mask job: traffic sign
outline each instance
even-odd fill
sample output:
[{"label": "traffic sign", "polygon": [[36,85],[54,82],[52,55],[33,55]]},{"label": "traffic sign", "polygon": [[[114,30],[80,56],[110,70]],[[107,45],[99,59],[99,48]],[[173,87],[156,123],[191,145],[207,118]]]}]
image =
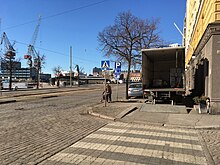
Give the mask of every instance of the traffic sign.
[{"label": "traffic sign", "polygon": [[115,62],[115,73],[120,73],[121,71],[121,62]]},{"label": "traffic sign", "polygon": [[115,62],[115,70],[121,70],[121,62]]},{"label": "traffic sign", "polygon": [[104,70],[106,70],[110,68],[110,61],[108,60],[104,60],[106,61],[101,61],[101,68]]},{"label": "traffic sign", "polygon": [[120,72],[115,72],[115,76],[116,80],[119,80],[120,76]]}]

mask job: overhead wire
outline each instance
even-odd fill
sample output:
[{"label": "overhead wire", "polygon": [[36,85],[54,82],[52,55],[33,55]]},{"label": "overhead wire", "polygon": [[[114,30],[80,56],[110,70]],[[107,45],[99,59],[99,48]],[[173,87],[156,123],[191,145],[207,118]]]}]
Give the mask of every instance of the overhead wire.
[{"label": "overhead wire", "polygon": [[[40,47],[36,46],[35,45],[36,48],[42,50],[53,53],[61,55],[68,57],[69,57],[69,54],[67,54],[56,51],[45,48]],[[29,44],[15,40],[9,40],[15,42],[16,43],[28,46]],[[77,59],[85,61],[87,61],[91,62],[91,60],[81,58],[77,57]]]},{"label": "overhead wire", "polygon": [[[69,13],[80,10],[86,8],[90,7],[103,3],[107,1],[110,1],[108,0],[101,0],[103,1],[94,2],[96,3],[91,3],[87,5],[86,5],[76,8],[68,10],[58,13],[48,16],[42,17],[41,20],[49,19],[55,17]],[[38,19],[35,19],[24,23],[12,26],[7,27],[0,30],[6,30],[19,27],[22,26],[33,23],[38,21]]]},{"label": "overhead wire", "polygon": [[[108,0],[103,0],[101,1],[100,1],[93,3],[76,8],[69,10],[64,11],[59,13],[54,14],[49,16],[43,17],[40,19],[43,20],[48,19],[62,15],[76,11],[86,8],[90,7],[103,3],[107,1],[110,1]],[[0,30],[3,31],[1,30],[6,30],[10,29],[15,28],[29,24],[34,23],[38,21],[38,19],[34,19],[36,20],[33,20],[20,24],[4,28],[1,28],[1,19],[0,22]],[[69,55],[59,52],[52,50],[51,50],[44,48],[35,46],[36,48],[49,52],[62,55],[65,56],[69,56]],[[22,42],[20,42],[16,40],[11,40],[13,41],[20,44],[27,45],[27,46],[30,45]],[[92,61],[90,60],[80,58],[77,59],[79,60],[88,61]]]}]

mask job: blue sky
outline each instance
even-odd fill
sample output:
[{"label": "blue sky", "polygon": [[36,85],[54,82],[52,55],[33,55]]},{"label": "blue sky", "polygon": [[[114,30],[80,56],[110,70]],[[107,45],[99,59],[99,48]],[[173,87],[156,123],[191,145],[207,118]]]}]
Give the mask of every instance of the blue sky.
[{"label": "blue sky", "polygon": [[[24,0],[0,0],[0,7],[1,5],[0,16],[1,20],[0,29],[1,34],[5,32],[10,40],[14,40],[17,41],[14,47],[17,51],[16,58],[21,58],[22,66],[24,67],[28,67],[27,62],[23,57],[27,52],[27,46],[31,40],[36,26],[39,14],[42,18],[35,48],[46,56],[46,64],[42,71],[45,73],[53,73],[52,68],[59,65],[65,70],[69,70],[70,65],[69,58],[70,46],[72,46],[73,54],[73,67],[77,64],[81,67],[83,67],[85,72],[89,74],[94,67],[100,67],[101,61],[106,59],[98,49],[98,43],[97,36],[105,27],[114,24],[114,20],[118,13],[130,10],[134,15],[143,19],[158,18],[160,19],[159,29],[161,38],[171,43],[182,43],[182,37],[173,24],[175,22],[182,30],[185,13],[185,6],[186,0],[103,0]],[[111,63],[111,67],[113,67],[113,63]]]}]

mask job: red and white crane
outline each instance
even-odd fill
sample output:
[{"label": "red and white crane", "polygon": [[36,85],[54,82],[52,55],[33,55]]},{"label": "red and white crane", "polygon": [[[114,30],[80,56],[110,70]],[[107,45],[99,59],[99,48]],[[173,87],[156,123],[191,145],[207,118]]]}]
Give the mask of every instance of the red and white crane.
[{"label": "red and white crane", "polygon": [[13,60],[16,54],[15,51],[14,47],[13,49],[14,44],[11,44],[5,32],[4,32],[1,38],[1,40],[0,45],[4,43],[6,50],[5,54],[4,54],[7,59],[11,59],[12,58]]},{"label": "red and white crane", "polygon": [[41,16],[39,16],[38,22],[33,35],[32,38],[32,39],[29,45],[28,46],[28,51],[26,55],[23,56],[25,57],[23,58],[28,59],[28,64],[31,69],[33,66],[32,58],[34,60],[35,66],[37,62],[36,62],[39,57],[38,58],[39,54],[35,49],[35,47],[34,47],[36,42],[39,31],[39,29],[41,21]]}]

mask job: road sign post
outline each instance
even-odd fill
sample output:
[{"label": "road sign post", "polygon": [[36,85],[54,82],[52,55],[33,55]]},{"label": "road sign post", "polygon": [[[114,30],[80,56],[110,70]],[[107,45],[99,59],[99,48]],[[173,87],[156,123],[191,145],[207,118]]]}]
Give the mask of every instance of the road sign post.
[{"label": "road sign post", "polygon": [[115,75],[117,82],[116,94],[117,102],[118,100],[118,81],[120,76],[121,68],[121,62],[115,62]]},{"label": "road sign post", "polygon": [[101,67],[103,71],[104,69],[104,75],[105,81],[104,86],[104,90],[105,94],[104,92],[105,96],[105,100],[104,103],[106,108],[107,100],[106,87],[106,69],[107,71],[110,67],[110,61],[108,60],[103,60],[105,61],[101,61]]}]

